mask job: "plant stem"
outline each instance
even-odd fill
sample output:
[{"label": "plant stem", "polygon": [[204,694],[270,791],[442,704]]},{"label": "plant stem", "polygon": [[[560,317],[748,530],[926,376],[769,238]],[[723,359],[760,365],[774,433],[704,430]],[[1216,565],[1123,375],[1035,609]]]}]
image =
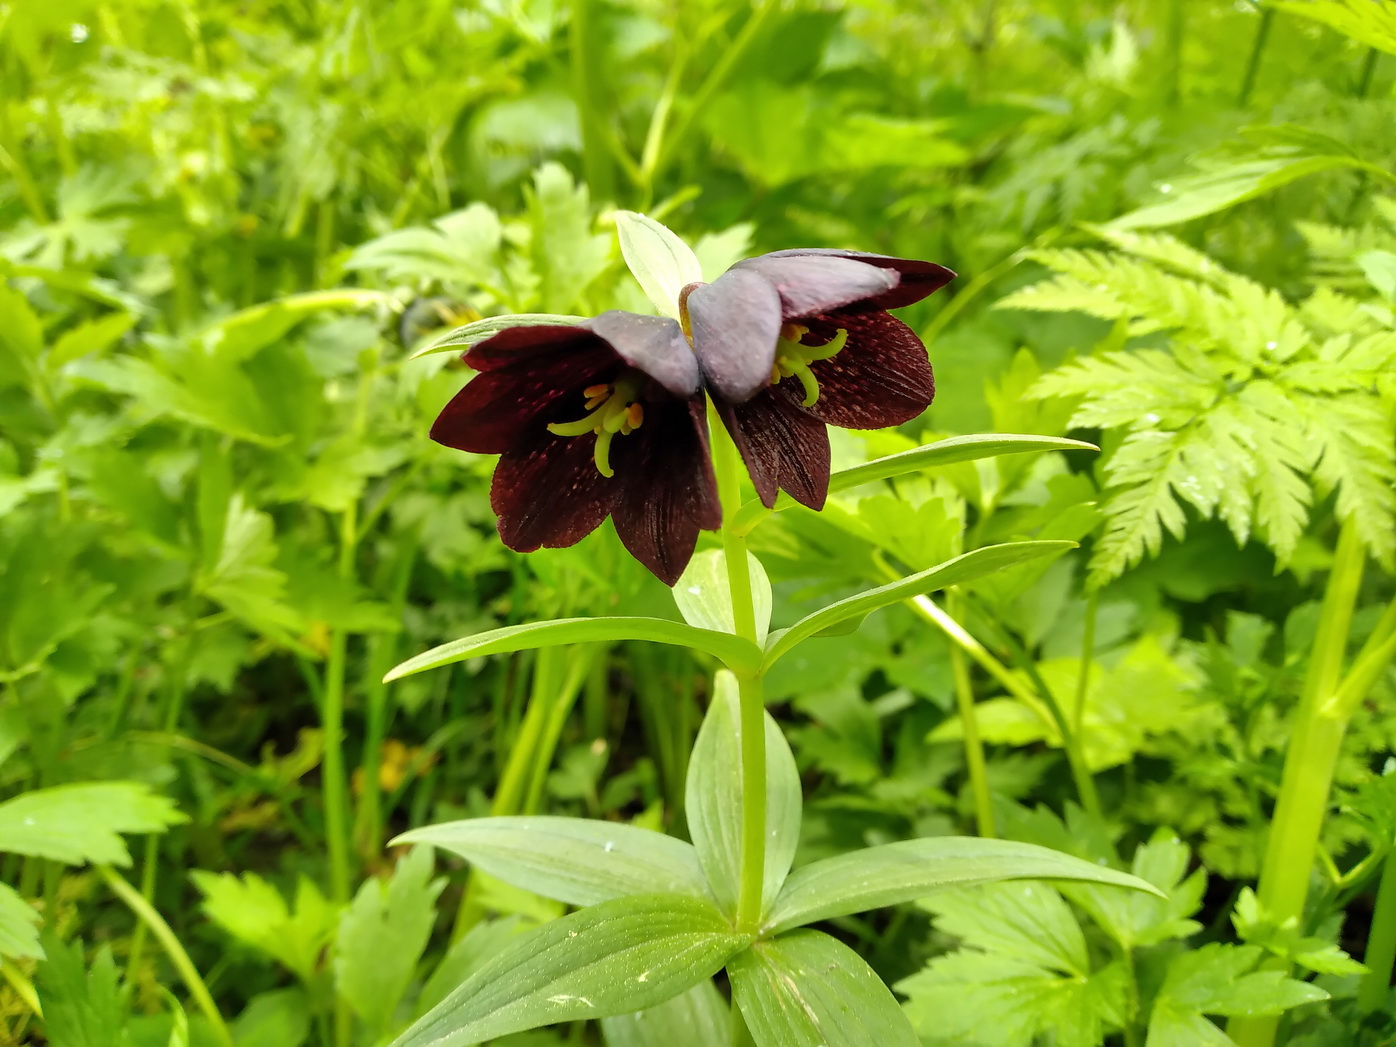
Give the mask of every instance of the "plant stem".
[{"label": "plant stem", "polygon": [[1384,862],[1363,962],[1368,969],[1360,982],[1357,998],[1358,1011],[1363,1014],[1373,1013],[1384,1004],[1390,992],[1393,968],[1396,963],[1396,851],[1389,852]]},{"label": "plant stem", "polygon": [[[330,872],[330,893],[333,901],[343,905],[349,901],[351,876],[350,865],[351,844],[347,812],[347,786],[344,756],[344,705],[347,647],[347,634],[341,626],[332,630],[326,665],[321,713],[324,748],[322,771],[322,791]],[[346,576],[352,568],[357,504],[352,503],[341,516],[341,575]]]},{"label": "plant stem", "polygon": [[598,202],[613,199],[615,190],[614,173],[601,115],[599,47],[594,21],[594,0],[573,0],[570,23],[570,43],[574,98],[579,110],[583,147],[583,162],[585,177],[593,199]]},{"label": "plant stem", "polygon": [[163,947],[194,1000],[209,1022],[217,1039],[228,1047],[232,1047],[233,1042],[231,1034],[216,1006],[205,983],[176,934],[153,906],[123,878],[108,866],[100,865],[95,869],[112,890],[150,931]]},{"label": "plant stem", "polygon": [[1238,94],[1236,103],[1238,107],[1245,106],[1248,102],[1255,83],[1262,55],[1268,40],[1275,12],[1273,8],[1267,6],[1261,10],[1261,20],[1257,30]]},{"label": "plant stem", "polygon": [[[742,845],[736,922],[737,930],[754,934],[760,922],[765,868],[767,797],[763,680],[759,674],[738,674],[740,721],[742,792]],[[718,490],[723,509],[722,541],[732,607],[734,633],[757,644],[758,637],[746,541],[732,525],[740,506],[742,464],[738,451],[710,405],[709,417]]]}]

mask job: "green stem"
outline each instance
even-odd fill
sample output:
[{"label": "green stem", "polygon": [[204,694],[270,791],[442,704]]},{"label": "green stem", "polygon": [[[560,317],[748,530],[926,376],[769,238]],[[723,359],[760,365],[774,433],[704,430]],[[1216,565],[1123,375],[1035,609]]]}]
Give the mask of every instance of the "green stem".
[{"label": "green stem", "polygon": [[1081,652],[1072,722],[1073,730],[1079,734],[1083,727],[1086,701],[1089,693],[1090,671],[1094,663],[1095,637],[1098,609],[1098,591],[1093,589],[1087,598]]},{"label": "green stem", "polygon": [[601,76],[598,41],[594,23],[594,0],[573,0],[570,24],[570,42],[574,97],[579,110],[583,145],[583,163],[586,180],[594,201],[614,199],[615,185],[610,151],[602,118],[603,106],[600,96]]},{"label": "green stem", "polygon": [[1367,945],[1363,961],[1368,970],[1360,982],[1357,998],[1357,1006],[1360,1013],[1371,1014],[1384,1004],[1390,992],[1393,968],[1396,963],[1396,851],[1386,856],[1376,898]]},{"label": "green stem", "polygon": [[1381,53],[1376,47],[1369,48],[1356,88],[1356,97],[1365,99],[1370,89]]},{"label": "green stem", "polygon": [[[330,894],[335,903],[344,904],[349,901],[351,880],[351,843],[347,813],[347,785],[344,756],[344,707],[348,637],[343,627],[335,627],[331,634],[323,687],[321,714],[324,750],[322,769],[322,791],[330,872]],[[347,578],[352,571],[356,533],[357,505],[352,502],[342,515],[340,522],[340,575]]]},{"label": "green stem", "polygon": [[1248,102],[1255,83],[1262,55],[1267,44],[1276,9],[1267,6],[1261,10],[1261,20],[1257,30],[1237,98],[1237,107],[1245,106]]},{"label": "green stem", "polygon": [[193,999],[208,1021],[216,1038],[228,1047],[232,1047],[233,1041],[231,1034],[216,1006],[204,981],[180,941],[168,924],[149,902],[123,878],[108,866],[100,865],[95,869],[111,889],[131,910],[143,926],[147,926],[156,939],[162,945]]},{"label": "green stem", "polygon": [[[736,923],[738,931],[755,933],[761,916],[766,840],[766,758],[763,683],[760,674],[738,674],[742,781],[742,843]],[[740,506],[742,463],[736,447],[710,405],[709,417],[718,490],[723,509],[722,543],[731,600],[735,634],[757,643],[758,637],[748,555],[744,538],[732,525]]]}]

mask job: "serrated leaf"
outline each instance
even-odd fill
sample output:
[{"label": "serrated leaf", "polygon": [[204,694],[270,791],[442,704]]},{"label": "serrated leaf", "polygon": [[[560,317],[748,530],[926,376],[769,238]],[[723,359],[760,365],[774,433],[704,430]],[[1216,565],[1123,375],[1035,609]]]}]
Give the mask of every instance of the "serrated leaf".
[{"label": "serrated leaf", "polygon": [[126,1023],[126,1008],[110,946],[104,946],[94,955],[90,971],[84,961],[84,946],[79,938],[66,945],[51,932],[43,935],[43,947],[47,957],[37,968],[35,986],[43,1012],[43,1029],[50,1047],[130,1047],[133,1041]]},{"label": "serrated leaf", "polygon": [[918,1037],[894,997],[875,972],[852,949],[826,934],[810,930],[800,930],[755,944],[728,965],[733,997],[758,1047],[919,1047]]},{"label": "serrated leaf", "polygon": [[446,643],[414,657],[395,667],[383,679],[389,681],[448,664],[486,655],[595,641],[645,640],[695,649],[715,656],[736,669],[752,669],[759,664],[760,652],[750,641],[728,634],[661,619],[638,617],[561,619],[504,627]]},{"label": "serrated leaf", "polygon": [[44,953],[39,941],[38,925],[43,921],[41,915],[16,890],[0,882],[0,957],[27,958],[42,958]]},{"label": "serrated leaf", "polygon": [[621,210],[614,213],[621,252],[627,266],[651,302],[661,314],[675,319],[679,318],[678,300],[680,292],[686,285],[703,281],[703,270],[698,258],[685,242],[665,226],[644,214]]},{"label": "serrated leaf", "polygon": [[1002,881],[1027,879],[1087,881],[1156,894],[1158,890],[1138,878],[1046,848],[1012,841],[961,837],[940,837],[897,842],[853,851],[801,867],[790,874],[765,924],[775,932],[807,923],[922,898],[939,891]]},{"label": "serrated leaf", "polygon": [[729,922],[709,903],[673,895],[632,895],[590,907],[559,919],[518,940],[458,987],[446,999],[394,1041],[393,1047],[462,1047],[527,1029],[568,1021],[620,1015],[657,1005],[715,974],[731,956],[747,946],[750,938],[733,933]]},{"label": "serrated leaf", "polygon": [[435,903],[446,883],[445,879],[431,880],[433,865],[431,849],[417,846],[401,859],[388,882],[371,877],[364,882],[340,918],[334,954],[335,989],[338,995],[372,1031],[385,1032],[411,980],[435,922]]},{"label": "serrated leaf", "polygon": [[711,980],[702,982],[671,1000],[640,1012],[602,1019],[601,1024],[607,1047],[675,1047],[681,1043],[684,1047],[729,1047],[731,1040],[731,1018],[728,1007]]},{"label": "serrated leaf", "polygon": [[334,935],[338,914],[311,881],[301,878],[298,883],[294,907],[290,907],[275,887],[250,872],[241,877],[195,870],[189,876],[205,896],[203,906],[206,915],[235,938],[277,959],[306,982],[312,981],[316,974],[325,948]]},{"label": "serrated leaf", "polygon": [[459,855],[488,874],[509,883],[571,905],[587,905],[639,893],[661,892],[708,898],[706,881],[692,845],[661,833],[621,823],[548,816],[507,816],[457,821],[413,830],[398,837],[393,844],[426,843]]},{"label": "serrated leaf", "polygon": [[[732,673],[718,672],[710,705],[694,744],[687,775],[686,798],[689,831],[712,895],[729,916],[736,913],[741,864],[743,792],[741,764],[742,735],[738,684]],[[767,832],[762,899],[763,913],[774,901],[791,866],[798,843],[802,809],[802,792],[795,760],[781,730],[769,713],[763,713],[767,769],[766,822]]]},{"label": "serrated leaf", "polygon": [[[688,624],[697,628],[730,633],[735,632],[730,588],[725,554],[720,548],[695,553],[672,590],[680,614]],[[747,557],[758,644],[764,643],[768,633],[772,607],[772,594],[770,582],[763,566],[755,556],[748,552]]]},{"label": "serrated leaf", "polygon": [[127,866],[131,858],[120,833],[157,833],[186,820],[169,798],[155,793],[144,783],[111,781],[58,786],[25,793],[0,805],[0,851],[46,858],[68,864],[92,863]]}]

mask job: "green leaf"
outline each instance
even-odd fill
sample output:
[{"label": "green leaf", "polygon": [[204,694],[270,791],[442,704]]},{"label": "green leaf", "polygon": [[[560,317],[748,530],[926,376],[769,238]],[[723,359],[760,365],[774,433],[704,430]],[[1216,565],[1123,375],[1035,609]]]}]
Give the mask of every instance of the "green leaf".
[{"label": "green leaf", "polygon": [[582,906],[638,893],[663,892],[707,899],[710,895],[693,845],[657,832],[622,823],[550,816],[508,816],[466,820],[419,828],[399,836],[393,844],[426,843],[460,855],[486,873],[504,881],[567,904]]},{"label": "green leaf", "polygon": [[94,863],[123,866],[130,865],[130,855],[119,833],[157,833],[186,820],[169,798],[156,794],[144,783],[111,781],[58,786],[25,793],[0,805],[0,851],[46,858],[69,864]]},{"label": "green leaf", "polygon": [[788,629],[773,634],[767,642],[763,671],[805,640],[849,618],[866,616],[873,611],[910,597],[973,580],[998,570],[1045,556],[1059,555],[1077,546],[1071,541],[1028,541],[987,546],[961,555],[929,569],[829,605],[801,619]]},{"label": "green leaf", "polygon": [[304,878],[299,880],[293,909],[289,907],[277,889],[251,872],[242,877],[194,870],[189,877],[203,893],[205,914],[235,938],[274,957],[309,984],[315,978],[323,951],[335,934],[337,913],[312,882]]},{"label": "green leaf", "polygon": [[93,321],[82,324],[66,332],[52,346],[45,361],[48,368],[52,370],[57,369],[76,359],[90,355],[101,355],[123,337],[133,327],[136,317],[128,313],[113,313]]},{"label": "green leaf", "polygon": [[1191,861],[1189,849],[1170,828],[1159,827],[1147,842],[1136,849],[1131,865],[1133,875],[1157,888],[1153,895],[1100,890],[1090,885],[1073,885],[1064,892],[1089,912],[1093,918],[1125,948],[1131,949],[1175,938],[1187,938],[1201,928],[1190,918],[1201,906],[1207,879],[1205,869],[1199,868],[1190,875],[1186,872]]},{"label": "green leaf", "polygon": [[1151,1008],[1146,1047],[1194,1047],[1198,1044],[1227,1044],[1231,1042],[1202,1015],[1250,1016],[1273,1015],[1303,1004],[1328,999],[1330,995],[1316,985],[1291,978],[1279,970],[1254,971],[1263,951],[1259,947],[1211,943],[1174,957]]},{"label": "green leaf", "polygon": [[42,920],[41,916],[16,890],[0,882],[0,957],[29,958],[43,958],[44,952],[39,943],[38,925]]},{"label": "green leaf", "polygon": [[532,228],[531,246],[534,267],[539,275],[542,308],[546,311],[561,311],[577,308],[590,284],[612,263],[610,235],[592,233],[593,218],[588,188],[584,185],[576,185],[565,167],[554,161],[548,161],[535,172],[532,191],[528,193]]},{"label": "green leaf", "polygon": [[601,1024],[607,1047],[714,1047],[729,1047],[731,1040],[731,1018],[728,1006],[712,982],[707,980],[666,1002],[643,1011],[602,1019]]},{"label": "green leaf", "polygon": [[919,1039],[894,997],[875,972],[849,947],[822,932],[803,930],[756,943],[728,965],[734,999],[758,1047],[919,1047]]},{"label": "green leaf", "polygon": [[939,837],[896,842],[849,852],[796,869],[787,880],[766,922],[767,929],[777,932],[820,920],[917,899],[941,890],[1009,880],[1033,879],[1086,881],[1158,894],[1157,888],[1138,878],[1043,847],[1011,841],[962,837]]},{"label": "green leaf", "polygon": [[66,945],[52,933],[45,933],[44,948],[47,958],[36,970],[35,986],[43,1012],[43,1029],[50,1047],[130,1047],[133,1038],[126,1026],[127,1012],[110,946],[103,946],[94,957],[89,971],[84,962],[84,947],[80,938]]},{"label": "green leaf", "polygon": [[614,212],[621,251],[627,266],[651,302],[661,314],[675,319],[679,317],[678,300],[680,291],[687,285],[703,281],[702,265],[691,248],[667,227],[643,214],[624,210]]},{"label": "green leaf", "polygon": [[1390,54],[1396,54],[1396,13],[1385,3],[1373,3],[1368,0],[1268,0],[1267,6],[1323,23],[1359,42]]},{"label": "green leaf", "polygon": [[428,847],[413,848],[398,864],[389,882],[367,878],[340,919],[334,954],[335,991],[374,1032],[386,1031],[408,986],[429,939],[435,920],[435,902],[446,883],[445,879],[430,880],[433,867],[432,852]]},{"label": "green leaf", "polygon": [[[735,630],[726,559],[722,549],[712,549],[695,554],[672,590],[681,615],[690,626],[732,634]],[[758,641],[763,644],[768,633],[772,607],[772,592],[770,582],[763,566],[755,556],[747,553]]]},{"label": "green leaf", "polygon": [[[737,681],[730,672],[716,674],[713,697],[696,739],[689,765],[686,788],[687,817],[691,836],[712,892],[723,911],[731,915],[736,911],[741,858],[743,785],[741,767],[741,722]],[[790,868],[798,842],[802,808],[802,792],[795,760],[779,726],[768,713],[764,714],[767,773],[767,842],[763,883],[763,912],[773,903]]]},{"label": "green leaf", "polygon": [[1363,272],[1370,284],[1387,300],[1396,302],[1396,255],[1389,251],[1375,250],[1358,254],[1354,259]]},{"label": "green leaf", "polygon": [[0,281],[0,388],[10,385],[31,386],[37,379],[36,363],[43,349],[43,335],[39,320],[23,294],[10,288],[6,283]]},{"label": "green leaf", "polygon": [[[463,937],[453,943],[433,971],[415,1002],[412,1017],[420,1017],[443,1000],[459,985],[490,961],[519,935],[535,929],[537,925],[516,913],[502,919],[487,920],[477,924]],[[554,918],[559,914],[553,913],[548,918]]]},{"label": "green leaf", "polygon": [[586,321],[586,317],[562,314],[509,314],[500,316],[487,317],[464,325],[433,338],[412,354],[410,360],[433,354],[467,349],[509,328],[523,326],[556,325],[573,325]]},{"label": "green leaf", "polygon": [[472,658],[495,654],[596,641],[643,640],[685,647],[713,655],[734,669],[751,671],[760,664],[760,650],[747,640],[728,634],[661,619],[641,617],[602,617],[565,619],[528,623],[496,629],[446,643],[414,657],[395,667],[383,679],[387,682],[419,672]]},{"label": "green leaf", "polygon": [[286,988],[260,993],[253,997],[231,1027],[235,1047],[300,1047],[309,1038],[311,1019],[310,1003],[305,990],[298,988]]},{"label": "green leaf", "polygon": [[726,919],[709,903],[672,894],[631,895],[599,904],[558,919],[519,939],[458,987],[446,999],[394,1041],[393,1047],[463,1047],[518,1031],[561,1022],[615,1016],[658,1005],[715,974],[733,954],[746,947],[750,937],[735,934]]}]

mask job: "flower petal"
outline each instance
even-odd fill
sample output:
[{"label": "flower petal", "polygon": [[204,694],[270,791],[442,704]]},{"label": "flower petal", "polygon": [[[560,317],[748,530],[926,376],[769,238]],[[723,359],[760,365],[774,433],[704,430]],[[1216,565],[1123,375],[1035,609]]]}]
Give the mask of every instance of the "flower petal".
[{"label": "flower petal", "polygon": [[775,287],[781,299],[785,319],[817,313],[823,313],[858,302],[874,298],[895,288],[901,280],[897,272],[835,255],[765,255],[738,262],[734,269],[756,271]]},{"label": "flower petal", "polygon": [[782,319],[780,296],[768,280],[752,270],[730,269],[711,284],[704,284],[693,289],[686,300],[695,350],[701,370],[711,387],[724,399],[733,403],[744,402],[769,383]]},{"label": "flower petal", "polygon": [[778,251],[767,254],[763,258],[818,257],[837,257],[861,262],[876,267],[894,270],[900,275],[900,283],[890,289],[867,300],[863,305],[883,309],[902,307],[919,301],[948,284],[956,275],[952,270],[931,262],[849,250],[804,248]]},{"label": "flower petal", "polygon": [[782,383],[737,406],[717,402],[718,411],[741,454],[759,496],[767,508],[774,507],[778,490],[783,489],[797,501],[814,510],[822,509],[827,496],[830,471],[830,447],[826,425],[800,406],[795,393],[784,390],[795,383]]},{"label": "flower petal", "polygon": [[547,423],[536,420],[562,400],[574,418],[582,413],[583,401],[578,393],[589,385],[610,380],[621,366],[616,355],[595,336],[588,333],[588,340],[579,351],[564,350],[553,357],[520,361],[517,365],[479,373],[446,405],[432,426],[430,436],[435,442],[461,450],[484,454],[505,453],[533,426],[541,428]]},{"label": "flower petal", "polygon": [[715,530],[721,526],[721,511],[711,459],[702,397],[684,403],[672,402],[646,414],[645,424],[625,441],[636,441],[635,460],[616,463],[618,478],[625,469],[622,492],[612,514],[617,532],[628,551],[668,586],[674,585],[692,557],[699,529]]},{"label": "flower petal", "polygon": [[531,552],[541,547],[558,548],[575,544],[601,524],[616,503],[622,486],[618,477],[606,478],[598,470],[593,459],[594,436],[559,437],[541,426],[527,434],[500,458],[491,486],[491,505],[498,518],[498,531],[506,546],[520,552]]},{"label": "flower petal", "polygon": [[[809,411],[831,425],[852,429],[877,429],[901,424],[920,415],[933,400],[936,387],[924,345],[910,328],[885,312],[843,313],[805,318],[812,334],[831,339],[838,328],[849,332],[844,348],[833,357],[810,364],[819,385],[820,395]],[[776,389],[795,384],[787,381],[779,384]]]},{"label": "flower petal", "polygon": [[613,310],[601,314],[584,325],[605,340],[625,362],[644,372],[676,396],[688,399],[698,391],[700,381],[697,360],[678,322],[668,318]]},{"label": "flower petal", "polygon": [[462,357],[463,361],[474,370],[481,372],[523,368],[540,368],[584,351],[609,353],[609,348],[595,333],[579,325],[545,324],[508,328],[470,348]]}]

